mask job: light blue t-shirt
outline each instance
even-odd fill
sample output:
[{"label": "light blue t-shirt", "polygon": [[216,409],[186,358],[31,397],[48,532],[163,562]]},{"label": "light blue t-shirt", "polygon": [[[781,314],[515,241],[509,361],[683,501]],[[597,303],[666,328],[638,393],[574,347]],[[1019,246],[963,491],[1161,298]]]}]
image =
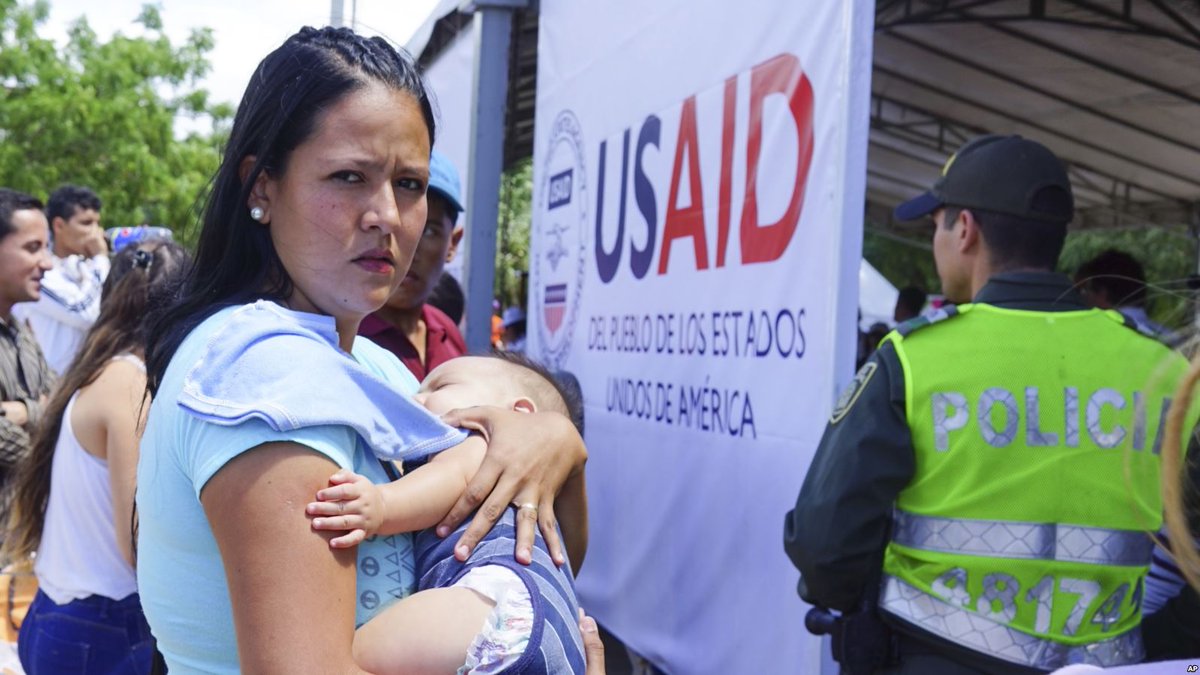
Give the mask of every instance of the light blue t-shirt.
[{"label": "light blue t-shirt", "polygon": [[[382,466],[357,435],[347,426],[318,426],[283,432],[274,431],[265,421],[255,419],[230,427],[199,420],[176,404],[186,374],[196,362],[209,339],[235,308],[226,308],[204,321],[180,345],[165,373],[149,413],[138,469],[137,500],[139,524],[137,576],[142,605],[172,675],[240,672],[232,613],[222,559],[199,498],[203,486],[218,470],[240,453],[268,442],[285,441],[302,444],[330,458],[339,468],[349,468],[378,484],[390,480]],[[360,625],[390,603],[411,593],[415,588],[412,537],[408,534],[370,539],[358,547],[356,625]],[[356,361],[409,396],[417,390],[418,382],[395,356],[360,336],[351,351]],[[333,324],[333,318],[294,312],[297,321]]]}]

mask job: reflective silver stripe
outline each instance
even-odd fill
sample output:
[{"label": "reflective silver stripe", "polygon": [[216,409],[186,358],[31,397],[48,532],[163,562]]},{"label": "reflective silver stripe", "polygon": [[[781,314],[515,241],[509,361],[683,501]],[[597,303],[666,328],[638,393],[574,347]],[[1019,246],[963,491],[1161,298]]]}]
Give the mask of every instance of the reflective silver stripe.
[{"label": "reflective silver stripe", "polygon": [[953,606],[894,577],[888,576],[884,581],[879,605],[884,610],[939,637],[1002,660],[1039,669],[1053,670],[1072,663],[1084,663],[1108,667],[1140,662],[1145,656],[1139,627],[1103,641],[1084,645],[1069,645],[1033,636],[996,622],[980,614]]},{"label": "reflective silver stripe", "polygon": [[1003,558],[1046,560],[1125,566],[1149,566],[1154,543],[1146,532],[1118,530],[1070,525],[945,518],[912,514],[896,509],[894,516],[893,542],[903,546],[931,551]]}]

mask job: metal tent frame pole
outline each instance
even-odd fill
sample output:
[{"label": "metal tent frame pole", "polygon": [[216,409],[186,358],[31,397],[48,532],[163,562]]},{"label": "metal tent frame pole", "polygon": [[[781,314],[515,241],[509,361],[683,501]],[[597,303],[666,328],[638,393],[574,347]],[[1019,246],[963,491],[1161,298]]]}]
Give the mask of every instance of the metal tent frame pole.
[{"label": "metal tent frame pole", "polygon": [[459,11],[474,15],[477,40],[473,77],[474,99],[471,111],[471,146],[467,177],[466,209],[467,213],[466,234],[468,241],[464,266],[466,305],[465,343],[469,352],[485,352],[491,347],[491,325],[500,184],[505,140],[506,105],[508,97],[510,45],[514,11],[528,8],[528,0],[470,0],[460,6]]}]

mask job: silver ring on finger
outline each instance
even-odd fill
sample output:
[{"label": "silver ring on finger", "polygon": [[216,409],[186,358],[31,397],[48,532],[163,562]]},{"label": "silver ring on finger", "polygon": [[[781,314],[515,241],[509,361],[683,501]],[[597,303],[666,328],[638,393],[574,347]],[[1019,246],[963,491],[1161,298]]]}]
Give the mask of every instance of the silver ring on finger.
[{"label": "silver ring on finger", "polygon": [[517,508],[518,513],[523,510],[531,510],[535,518],[536,518],[538,511],[538,506],[531,502],[525,502],[527,503],[514,504]]}]

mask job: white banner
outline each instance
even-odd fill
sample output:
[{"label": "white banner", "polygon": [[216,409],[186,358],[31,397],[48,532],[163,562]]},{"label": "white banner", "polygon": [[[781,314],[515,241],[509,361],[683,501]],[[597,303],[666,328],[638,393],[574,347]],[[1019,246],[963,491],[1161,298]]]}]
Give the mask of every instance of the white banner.
[{"label": "white banner", "polygon": [[734,5],[713,0],[542,0],[540,24],[529,323],[530,354],[578,375],[585,395],[591,516],[591,547],[578,584],[586,608],[629,645],[672,674],[818,672],[821,655],[802,627],[805,607],[796,594],[797,573],[782,551],[782,528],[828,416],[836,388],[851,377],[864,192],[873,6],[872,1],[750,0]]}]

